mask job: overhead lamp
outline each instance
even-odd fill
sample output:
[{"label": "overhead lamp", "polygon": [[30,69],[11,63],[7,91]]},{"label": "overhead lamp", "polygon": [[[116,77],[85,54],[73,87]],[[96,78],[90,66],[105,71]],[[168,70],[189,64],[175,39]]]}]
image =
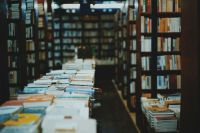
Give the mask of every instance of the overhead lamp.
[{"label": "overhead lamp", "polygon": [[52,9],[58,9],[59,7],[59,5],[54,2],[53,1],[51,5]]},{"label": "overhead lamp", "polygon": [[61,7],[63,9],[80,9],[80,4],[62,4]]},{"label": "overhead lamp", "polygon": [[124,5],[124,3],[111,3],[109,4],[105,3],[107,4],[102,3],[104,4],[90,4],[91,9],[122,9]]}]

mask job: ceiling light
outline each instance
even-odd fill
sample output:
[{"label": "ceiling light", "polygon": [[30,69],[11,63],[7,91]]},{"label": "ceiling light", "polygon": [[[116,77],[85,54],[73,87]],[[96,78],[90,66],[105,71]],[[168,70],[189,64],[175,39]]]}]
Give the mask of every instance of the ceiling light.
[{"label": "ceiling light", "polygon": [[80,4],[62,4],[61,7],[63,9],[79,9],[80,8]]}]

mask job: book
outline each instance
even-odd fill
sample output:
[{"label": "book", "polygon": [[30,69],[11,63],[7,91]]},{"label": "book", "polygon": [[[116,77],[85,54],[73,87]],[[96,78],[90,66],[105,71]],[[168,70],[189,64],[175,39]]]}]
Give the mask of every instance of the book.
[{"label": "book", "polygon": [[36,114],[30,114],[23,113],[19,114],[15,114],[17,115],[12,117],[16,117],[15,118],[8,120],[3,123],[4,126],[16,126],[29,125],[36,124],[40,119],[40,115]]},{"label": "book", "polygon": [[68,118],[64,119],[60,119],[55,117],[45,117],[45,118],[42,124],[42,131],[43,133],[47,133],[62,132],[79,133],[96,133],[96,120],[92,119],[72,119]]},{"label": "book", "polygon": [[26,98],[23,103],[23,105],[25,108],[32,107],[48,107],[53,101],[54,96],[52,95],[34,95],[36,96],[31,96]]},{"label": "book", "polygon": [[21,106],[4,106],[0,107],[0,123],[1,123],[11,118],[12,116],[13,115],[20,112],[21,110],[22,112],[23,107]]}]

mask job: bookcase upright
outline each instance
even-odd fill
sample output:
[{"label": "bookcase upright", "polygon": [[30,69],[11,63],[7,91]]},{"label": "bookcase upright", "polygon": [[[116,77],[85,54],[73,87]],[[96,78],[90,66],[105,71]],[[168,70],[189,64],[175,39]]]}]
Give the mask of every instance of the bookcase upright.
[{"label": "bookcase upright", "polygon": [[36,6],[34,5],[37,5],[37,1],[33,0],[25,0],[26,7],[25,14],[25,37],[26,43],[25,48],[25,52],[26,58],[25,56],[26,63],[25,61],[26,66],[25,71],[26,69],[26,79],[25,79],[27,83],[29,83],[33,81],[35,79],[39,77],[39,68],[37,64],[39,56],[37,55],[39,54],[38,49],[38,30],[37,26],[38,22],[38,10]]},{"label": "bookcase upright", "polygon": [[158,93],[163,94],[168,94],[179,93],[181,88],[181,54],[180,50],[181,24],[181,9],[180,5],[181,5],[180,1],[176,0],[170,0],[166,1],[158,0],[139,0],[139,11],[138,28],[137,26],[138,32],[137,36],[138,42],[138,55],[137,60],[140,65],[138,69],[138,81],[139,83],[136,91],[137,99],[137,108],[136,112],[137,116],[137,123],[142,131],[145,127],[142,122],[142,116],[140,98],[145,95],[152,98],[156,98]]},{"label": "bookcase upright", "polygon": [[25,1],[23,0],[16,0],[18,1],[7,0],[8,11],[7,18],[7,26],[8,30],[7,43],[6,42],[7,48],[6,47],[7,53],[7,57],[8,63],[7,65],[9,72],[8,71],[9,79],[8,77],[9,83],[9,88],[11,96],[14,96],[17,92],[17,91],[21,90],[26,83],[26,79],[25,74],[26,76],[25,62],[26,62],[25,57],[25,43],[26,45],[25,38],[25,6],[26,8]]}]

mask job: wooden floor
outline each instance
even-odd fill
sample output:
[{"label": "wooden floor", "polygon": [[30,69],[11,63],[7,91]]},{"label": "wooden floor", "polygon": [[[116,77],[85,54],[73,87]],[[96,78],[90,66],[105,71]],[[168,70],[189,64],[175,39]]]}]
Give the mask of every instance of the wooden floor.
[{"label": "wooden floor", "polygon": [[96,81],[96,87],[102,88],[103,90],[102,104],[101,108],[94,110],[94,115],[93,117],[97,120],[98,126],[98,133],[138,133],[136,128],[134,124],[123,103],[118,94],[117,90],[115,89],[113,84],[112,81],[106,80],[108,81]]}]

